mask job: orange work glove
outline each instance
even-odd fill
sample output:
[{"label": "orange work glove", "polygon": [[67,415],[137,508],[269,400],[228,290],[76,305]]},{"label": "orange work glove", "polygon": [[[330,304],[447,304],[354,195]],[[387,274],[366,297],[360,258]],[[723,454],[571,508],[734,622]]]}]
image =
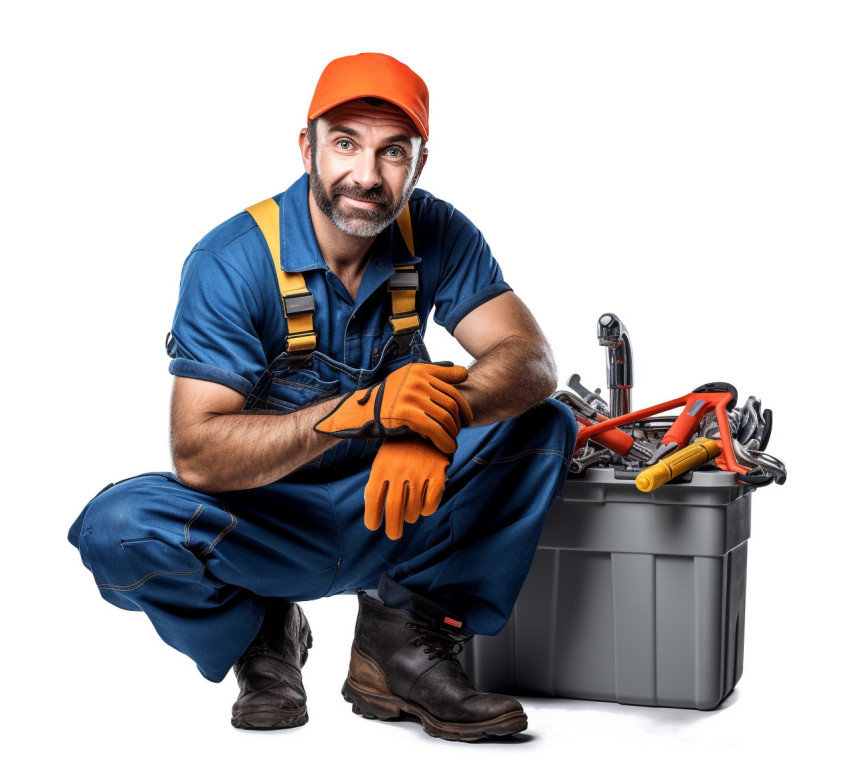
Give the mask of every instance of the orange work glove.
[{"label": "orange work glove", "polygon": [[462,383],[469,376],[465,367],[423,363],[411,363],[391,373],[379,384],[351,393],[328,415],[314,426],[316,431],[338,437],[375,439],[414,433],[431,440],[435,446],[449,455],[456,450],[456,438],[460,428],[472,422],[472,412],[466,400],[452,384]]},{"label": "orange work glove", "polygon": [[444,491],[446,470],[450,462],[448,456],[426,440],[409,436],[404,438],[384,440],[373,462],[370,477],[364,493],[365,502],[364,522],[367,528],[374,531],[379,528],[383,517],[387,536],[392,540],[400,539],[404,523],[415,523],[421,515],[425,516],[433,514],[439,506]]}]

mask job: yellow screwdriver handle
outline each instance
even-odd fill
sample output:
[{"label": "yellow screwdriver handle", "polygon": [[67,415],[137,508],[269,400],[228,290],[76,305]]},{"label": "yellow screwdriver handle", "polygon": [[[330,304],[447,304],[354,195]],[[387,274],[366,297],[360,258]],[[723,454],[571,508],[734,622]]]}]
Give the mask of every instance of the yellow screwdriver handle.
[{"label": "yellow screwdriver handle", "polygon": [[721,454],[717,441],[706,438],[700,437],[695,442],[680,450],[675,452],[653,465],[645,469],[636,479],[635,484],[640,491],[647,492],[653,491],[670,480],[698,467]]}]

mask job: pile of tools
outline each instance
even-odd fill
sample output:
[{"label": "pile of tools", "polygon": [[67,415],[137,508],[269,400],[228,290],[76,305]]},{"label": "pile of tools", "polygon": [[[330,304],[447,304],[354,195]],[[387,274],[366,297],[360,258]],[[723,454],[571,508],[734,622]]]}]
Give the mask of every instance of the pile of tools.
[{"label": "pile of tools", "polygon": [[[772,411],[762,408],[761,401],[752,395],[738,408],[738,392],[732,384],[718,382],[705,384],[678,398],[637,411],[631,411],[631,389],[633,385],[633,359],[630,339],[626,328],[617,316],[606,312],[597,321],[598,343],[607,349],[607,383],[610,393],[610,405],[601,395],[601,390],[591,391],[583,386],[579,375],[573,374],[568,383],[569,389],[556,392],[553,398],[566,404],[573,410],[580,428],[570,468],[571,473],[582,474],[589,466],[617,466],[634,473],[637,489],[650,491],[703,465],[712,466],[734,473],[739,483],[755,488],[773,483],[784,484],[787,474],[784,464],[777,458],[765,452],[772,429]],[[678,416],[658,415],[679,407],[684,408]]]}]

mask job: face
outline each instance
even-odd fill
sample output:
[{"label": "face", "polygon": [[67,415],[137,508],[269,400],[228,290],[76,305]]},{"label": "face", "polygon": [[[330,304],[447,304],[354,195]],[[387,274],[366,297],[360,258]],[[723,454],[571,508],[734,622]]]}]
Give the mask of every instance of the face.
[{"label": "face", "polygon": [[407,115],[391,104],[372,106],[361,99],[338,106],[317,119],[315,148],[302,139],[302,150],[305,166],[310,175],[311,193],[321,212],[343,233],[364,238],[374,237],[392,223],[404,207],[418,179],[424,152],[421,138]]}]

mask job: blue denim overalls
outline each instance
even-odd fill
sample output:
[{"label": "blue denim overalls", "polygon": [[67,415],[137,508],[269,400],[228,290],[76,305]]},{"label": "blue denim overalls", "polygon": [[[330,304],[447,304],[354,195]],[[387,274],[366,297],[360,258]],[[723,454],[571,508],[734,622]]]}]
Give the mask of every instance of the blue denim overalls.
[{"label": "blue denim overalls", "polygon": [[[271,364],[247,398],[242,413],[286,413],[373,385],[383,380],[387,375],[409,363],[430,360],[420,333],[416,331],[408,346],[391,334],[373,359],[373,366],[369,369],[361,369],[349,366],[317,351],[313,352],[306,364],[293,369],[289,366],[293,359],[289,353],[283,351]],[[347,439],[342,441],[297,471],[330,467],[357,460],[371,459],[379,448],[380,440]]]},{"label": "blue denim overalls", "polygon": [[[287,477],[264,487],[210,495],[187,488],[171,473],[148,474],[122,481],[102,491],[85,508],[68,533],[104,598],[122,609],[144,611],[164,641],[192,658],[205,678],[220,682],[250,643],[261,625],[266,596],[301,601],[378,586],[382,574],[464,616],[470,632],[494,635],[504,626],[531,564],[547,510],[563,485],[576,433],[575,419],[563,403],[548,401],[507,422],[461,430],[439,511],[405,527],[402,538],[391,542],[381,529],[372,533],[363,525],[363,494],[378,441],[344,440]],[[307,363],[294,365],[286,352],[273,360],[246,400],[244,412],[286,412],[370,385],[407,363],[429,359],[418,331],[404,353],[389,330],[369,369],[356,369],[316,351]]]}]

